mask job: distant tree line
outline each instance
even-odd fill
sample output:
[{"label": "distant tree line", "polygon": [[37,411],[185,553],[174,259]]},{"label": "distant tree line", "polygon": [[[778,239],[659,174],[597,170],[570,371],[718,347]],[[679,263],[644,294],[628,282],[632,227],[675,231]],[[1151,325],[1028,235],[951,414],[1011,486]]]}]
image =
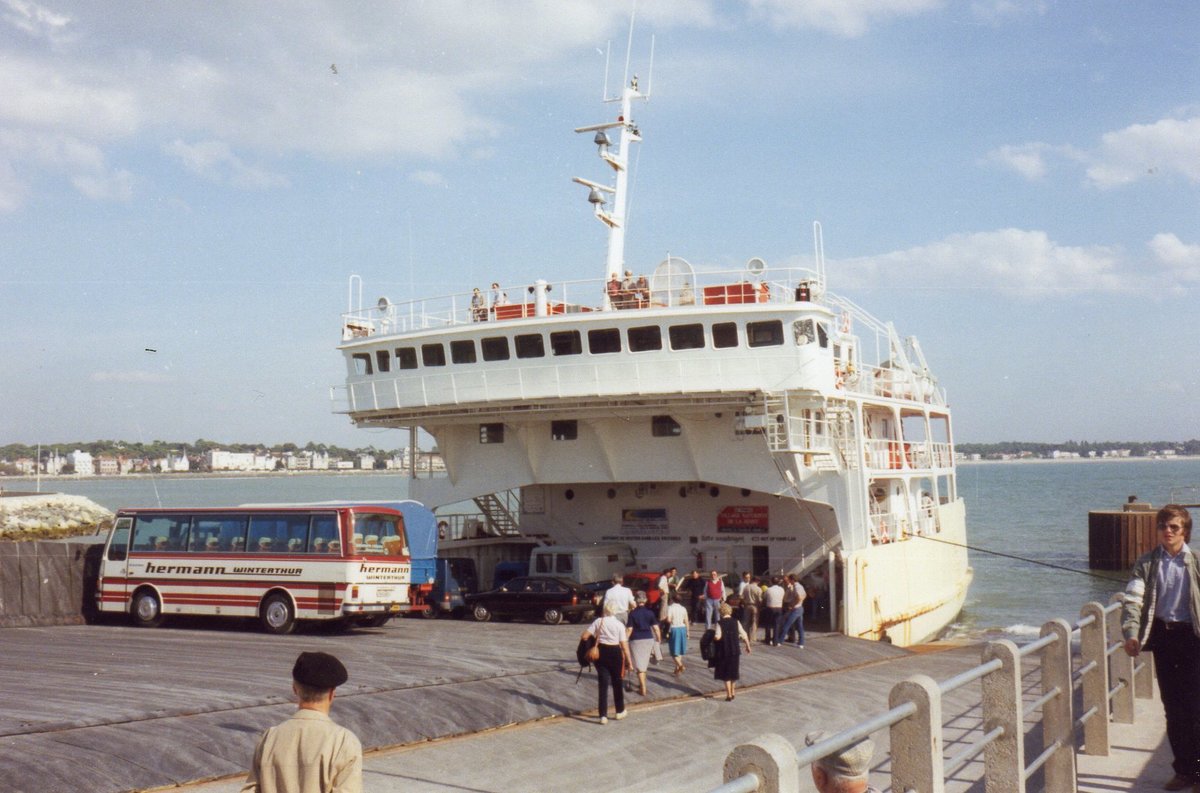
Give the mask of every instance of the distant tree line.
[{"label": "distant tree line", "polygon": [[958,443],[955,447],[958,452],[965,454],[979,454],[985,457],[992,455],[1018,455],[1023,454],[1044,457],[1055,451],[1079,454],[1084,457],[1128,449],[1131,457],[1146,457],[1172,451],[1179,455],[1200,455],[1200,438],[1186,441],[1120,442],[1113,441],[1095,442],[1070,440],[1060,443],[1006,441],[995,443]]},{"label": "distant tree line", "polygon": [[[88,452],[95,458],[103,455],[142,458],[163,458],[172,452],[181,453],[190,457],[200,456],[213,449],[235,452],[264,454],[269,453],[279,454],[306,451],[327,454],[331,457],[345,459],[360,454],[389,454],[394,450],[385,450],[369,447],[351,449],[329,444],[310,442],[302,446],[292,443],[274,445],[254,443],[222,443],[202,438],[192,442],[154,440],[147,443],[109,440],[81,441],[40,445],[43,458],[55,450],[62,454],[77,450]],[[38,445],[9,444],[0,447],[0,460],[37,457]]]}]

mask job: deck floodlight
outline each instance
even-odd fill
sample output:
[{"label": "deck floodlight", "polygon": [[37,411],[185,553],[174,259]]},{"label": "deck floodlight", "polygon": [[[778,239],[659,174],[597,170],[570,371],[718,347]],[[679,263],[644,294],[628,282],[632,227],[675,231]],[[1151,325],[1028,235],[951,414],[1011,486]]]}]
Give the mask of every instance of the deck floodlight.
[{"label": "deck floodlight", "polygon": [[594,205],[604,205],[607,201],[599,189],[592,187],[589,192],[588,198],[588,202]]}]

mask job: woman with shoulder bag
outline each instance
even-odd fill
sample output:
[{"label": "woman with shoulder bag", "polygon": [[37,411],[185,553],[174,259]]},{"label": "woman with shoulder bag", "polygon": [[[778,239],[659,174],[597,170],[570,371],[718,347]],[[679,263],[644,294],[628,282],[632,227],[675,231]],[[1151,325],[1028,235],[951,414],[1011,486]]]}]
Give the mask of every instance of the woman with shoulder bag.
[{"label": "woman with shoulder bag", "polygon": [[595,636],[598,655],[593,661],[597,670],[599,691],[598,696],[599,724],[607,724],[608,689],[611,685],[616,710],[614,718],[620,720],[626,716],[622,683],[626,670],[632,667],[625,626],[613,614],[618,605],[612,601],[606,601],[603,616],[597,619],[583,632],[581,639],[585,641]]}]

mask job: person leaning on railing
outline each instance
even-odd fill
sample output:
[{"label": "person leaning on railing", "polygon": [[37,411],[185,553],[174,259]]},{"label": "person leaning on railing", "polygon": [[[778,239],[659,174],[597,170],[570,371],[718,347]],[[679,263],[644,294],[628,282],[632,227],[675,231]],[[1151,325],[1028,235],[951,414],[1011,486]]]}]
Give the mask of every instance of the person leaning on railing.
[{"label": "person leaning on railing", "polygon": [[[874,752],[874,744],[868,737],[825,756],[812,764],[811,769],[814,783],[819,793],[879,793],[878,789],[869,786],[869,773]],[[831,737],[830,732],[810,732],[805,738],[806,746],[812,746]]]},{"label": "person leaning on railing", "polygon": [[1139,558],[1133,567],[1132,576],[1125,590],[1122,625],[1125,652],[1136,657],[1142,649],[1152,652],[1166,719],[1167,735],[1174,757],[1174,776],[1162,786],[1167,790],[1180,790],[1200,783],[1200,573],[1196,557],[1187,544],[1191,537],[1192,519],[1186,508],[1169,503],[1156,514],[1159,546]]}]

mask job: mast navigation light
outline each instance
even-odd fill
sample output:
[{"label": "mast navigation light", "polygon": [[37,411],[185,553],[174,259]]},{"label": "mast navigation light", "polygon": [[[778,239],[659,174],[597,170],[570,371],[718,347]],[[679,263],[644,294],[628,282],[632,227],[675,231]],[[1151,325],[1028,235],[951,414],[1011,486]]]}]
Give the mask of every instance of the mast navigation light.
[{"label": "mast navigation light", "polygon": [[588,199],[589,203],[596,205],[604,205],[607,201],[599,189],[592,187],[589,192]]},{"label": "mast navigation light", "polygon": [[594,139],[594,142],[602,151],[611,146],[611,142],[606,133],[602,130],[596,132]]}]

